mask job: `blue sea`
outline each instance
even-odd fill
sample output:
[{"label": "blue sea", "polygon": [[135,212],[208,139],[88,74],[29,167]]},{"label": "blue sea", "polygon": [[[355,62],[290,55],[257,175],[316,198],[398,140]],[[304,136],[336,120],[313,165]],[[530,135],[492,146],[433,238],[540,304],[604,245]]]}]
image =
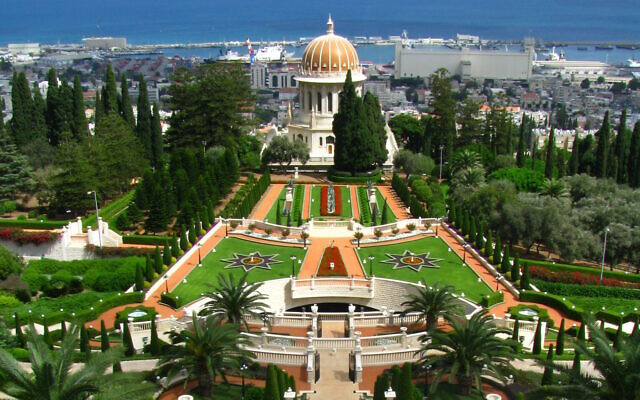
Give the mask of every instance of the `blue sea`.
[{"label": "blue sea", "polygon": [[[623,0],[610,1],[596,0],[495,0],[423,1],[339,0],[309,1],[297,0],[259,1],[189,0],[0,0],[0,46],[18,42],[63,43],[79,43],[85,36],[124,36],[132,44],[205,42],[228,40],[296,40],[301,37],[314,37],[324,32],[328,13],[332,15],[337,33],[347,37],[400,35],[405,28],[411,37],[453,37],[458,33],[478,35],[485,39],[520,39],[527,35],[544,40],[583,41],[627,41],[640,42],[640,8],[637,1]],[[360,57],[374,61],[379,51],[392,57],[393,52],[391,48],[375,51],[372,57]],[[600,59],[606,57],[605,52],[589,51]]]}]

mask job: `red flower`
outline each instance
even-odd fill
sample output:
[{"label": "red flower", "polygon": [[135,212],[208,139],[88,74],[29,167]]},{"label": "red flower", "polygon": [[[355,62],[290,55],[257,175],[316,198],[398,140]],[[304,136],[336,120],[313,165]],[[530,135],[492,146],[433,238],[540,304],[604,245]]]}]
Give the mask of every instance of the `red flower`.
[{"label": "red flower", "polygon": [[[323,256],[316,272],[316,276],[320,277],[341,276],[348,276],[344,262],[337,247],[327,247],[324,251]],[[333,261],[334,266],[333,271],[330,266]]]}]

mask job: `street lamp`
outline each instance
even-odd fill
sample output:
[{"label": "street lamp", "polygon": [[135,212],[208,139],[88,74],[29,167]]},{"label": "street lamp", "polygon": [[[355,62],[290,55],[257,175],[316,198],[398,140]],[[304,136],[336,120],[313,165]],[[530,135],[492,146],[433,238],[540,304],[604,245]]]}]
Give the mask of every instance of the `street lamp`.
[{"label": "street lamp", "polygon": [[262,312],[260,317],[263,323],[263,327],[266,327],[266,324],[269,319],[269,317],[267,313],[266,312]]},{"label": "street lamp", "polygon": [[241,399],[244,400],[245,396],[245,372],[248,368],[248,367],[244,361],[240,368],[242,380],[242,384]]},{"label": "street lamp", "polygon": [[229,236],[228,235],[228,219],[225,219],[225,237]]},{"label": "street lamp", "polygon": [[437,218],[436,229],[436,239],[438,236],[438,232],[439,226],[441,222],[441,218]]},{"label": "street lamp", "polygon": [[372,273],[373,266],[373,262],[375,258],[373,255],[370,255],[368,258],[370,262],[369,267],[369,277],[372,278],[373,276],[373,271]]},{"label": "street lamp", "polygon": [[165,281],[165,293],[169,294],[168,285],[168,280],[169,276],[167,273],[164,277]]},{"label": "street lamp", "polygon": [[203,148],[203,154],[206,154],[206,142],[207,144],[206,140],[202,140]]},{"label": "street lamp", "polygon": [[607,237],[608,233],[610,230],[609,226],[608,228],[607,226],[604,231],[603,253],[602,257],[601,268],[600,280],[602,283],[603,277],[604,266],[605,260],[606,251]]},{"label": "street lamp", "polygon": [[439,177],[440,182],[442,179],[442,167],[443,159],[442,155],[444,147],[444,145],[440,145],[439,147],[440,153],[440,160]]},{"label": "street lamp", "polygon": [[102,250],[102,243],[101,228],[100,224],[98,208],[97,201],[97,195],[95,190],[91,190],[93,191],[88,191],[87,194],[89,195],[93,194],[94,198],[96,213],[96,218],[98,229],[99,242],[99,246]]},{"label": "street lamp", "polygon": [[496,291],[498,291],[499,287],[499,282],[501,278],[502,280],[503,275],[502,274],[498,274],[497,276],[496,274]]},{"label": "street lamp", "polygon": [[290,258],[292,262],[292,277],[295,277],[295,264],[296,256],[292,255]]},{"label": "street lamp", "polygon": [[463,254],[463,264],[466,264],[466,255],[467,249],[467,245],[466,242],[463,246],[464,253]]},{"label": "street lamp", "polygon": [[199,258],[198,265],[200,267],[202,267],[201,250],[202,244],[200,243],[197,244],[198,248],[198,254]]}]

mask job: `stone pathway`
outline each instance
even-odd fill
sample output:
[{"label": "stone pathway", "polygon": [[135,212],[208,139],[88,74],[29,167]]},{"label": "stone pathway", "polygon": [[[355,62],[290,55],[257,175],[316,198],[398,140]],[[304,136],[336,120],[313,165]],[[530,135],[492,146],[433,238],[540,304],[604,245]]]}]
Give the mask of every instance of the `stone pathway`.
[{"label": "stone pathway", "polygon": [[311,196],[312,192],[312,185],[306,183],[305,188],[305,193],[303,202],[303,206],[302,219],[306,219],[310,218]]},{"label": "stone pathway", "polygon": [[388,205],[391,209],[395,215],[397,219],[404,219],[412,217],[407,213],[406,208],[400,201],[392,190],[391,186],[376,186],[382,195],[387,201]]},{"label": "stone pathway", "polygon": [[357,186],[355,185],[351,185],[350,187],[351,199],[352,211],[353,217],[355,220],[359,220],[360,218],[357,194]]},{"label": "stone pathway", "polygon": [[311,386],[316,392],[306,397],[311,400],[324,400],[328,399],[345,400],[357,400],[361,397],[354,392],[358,389],[358,385],[349,380],[349,350],[338,350],[334,352],[331,350],[319,350],[320,358],[320,378],[316,384]]},{"label": "stone pathway", "polygon": [[271,184],[256,206],[255,206],[253,211],[250,215],[250,218],[257,220],[264,220],[266,217],[272,206],[276,201],[285,185],[283,184]]}]

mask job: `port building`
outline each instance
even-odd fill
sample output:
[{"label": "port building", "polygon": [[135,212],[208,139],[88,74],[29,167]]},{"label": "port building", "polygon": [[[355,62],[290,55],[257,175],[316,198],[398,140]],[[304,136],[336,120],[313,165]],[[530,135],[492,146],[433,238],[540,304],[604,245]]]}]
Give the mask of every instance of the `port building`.
[{"label": "port building", "polygon": [[90,49],[101,49],[122,48],[127,48],[126,38],[120,37],[88,37],[82,39],[85,46]]},{"label": "port building", "polygon": [[412,47],[401,41],[396,42],[395,53],[395,78],[414,77],[428,77],[440,68],[444,68],[452,75],[459,75],[464,79],[494,79],[527,80],[531,77],[535,54],[534,39],[525,38],[523,49],[519,51],[509,51],[493,49],[484,49],[477,47],[449,48],[442,46],[422,46]]}]

